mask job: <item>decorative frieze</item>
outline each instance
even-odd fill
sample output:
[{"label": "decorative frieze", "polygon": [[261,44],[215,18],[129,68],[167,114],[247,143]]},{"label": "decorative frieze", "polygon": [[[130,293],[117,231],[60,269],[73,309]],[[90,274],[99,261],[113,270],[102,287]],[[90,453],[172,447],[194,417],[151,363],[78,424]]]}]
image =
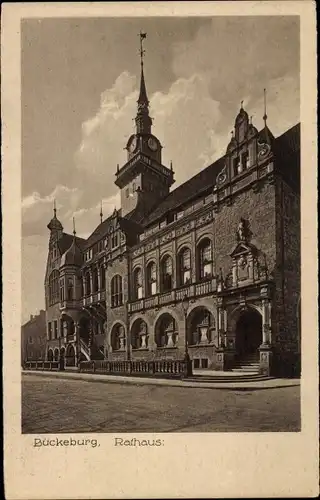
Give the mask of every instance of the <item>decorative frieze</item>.
[{"label": "decorative frieze", "polygon": [[202,216],[197,219],[195,224],[197,228],[198,227],[208,223],[213,220],[213,213],[211,212],[208,213]]}]

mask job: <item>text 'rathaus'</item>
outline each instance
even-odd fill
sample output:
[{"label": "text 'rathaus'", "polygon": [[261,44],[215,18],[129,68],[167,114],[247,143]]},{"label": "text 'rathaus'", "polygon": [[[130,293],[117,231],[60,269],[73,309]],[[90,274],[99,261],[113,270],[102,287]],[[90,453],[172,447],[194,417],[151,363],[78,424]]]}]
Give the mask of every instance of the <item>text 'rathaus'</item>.
[{"label": "text 'rathaus'", "polygon": [[173,169],[162,164],[160,140],[153,135],[141,52],[141,79],[136,118],[136,132],[127,141],[127,162],[115,173],[115,183],[121,191],[121,208],[100,223],[87,240],[65,233],[56,213],[48,225],[50,236],[45,282],[47,340],[46,360],[64,359],[67,365],[75,366],[82,360],[175,360],[184,358],[186,350],[194,368],[225,370],[250,363],[262,374],[285,374],[299,369],[300,343],[300,130],[299,123],[276,139],[268,128],[266,112],[262,130],[255,129],[242,105],[235,119],[234,130],[224,156],[174,190],[169,191],[175,179]]}]

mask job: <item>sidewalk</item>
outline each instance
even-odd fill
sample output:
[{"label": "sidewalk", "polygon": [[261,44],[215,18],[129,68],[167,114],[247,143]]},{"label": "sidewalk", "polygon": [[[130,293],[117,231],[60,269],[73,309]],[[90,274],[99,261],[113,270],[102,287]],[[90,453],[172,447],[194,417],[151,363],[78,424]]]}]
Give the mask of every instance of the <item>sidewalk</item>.
[{"label": "sidewalk", "polygon": [[271,379],[251,381],[209,382],[202,381],[199,375],[199,381],[188,381],[188,379],[180,380],[145,377],[127,376],[114,375],[94,374],[73,372],[33,371],[21,371],[25,376],[33,375],[58,379],[71,379],[92,382],[97,382],[140,385],[150,385],[193,388],[201,388],[227,390],[247,391],[300,386],[300,379]]}]

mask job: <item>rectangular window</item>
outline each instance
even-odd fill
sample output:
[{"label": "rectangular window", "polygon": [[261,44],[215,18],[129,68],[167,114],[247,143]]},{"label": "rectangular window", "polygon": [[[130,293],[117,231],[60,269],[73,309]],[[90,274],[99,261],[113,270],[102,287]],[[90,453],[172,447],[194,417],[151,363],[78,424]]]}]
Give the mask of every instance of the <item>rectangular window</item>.
[{"label": "rectangular window", "polygon": [[112,248],[116,248],[118,245],[118,233],[114,233],[112,236]]},{"label": "rectangular window", "polygon": [[233,166],[234,176],[238,175],[239,171],[240,164],[240,160],[239,157],[233,159]]},{"label": "rectangular window", "polygon": [[51,340],[52,338],[52,326],[51,322],[48,322],[48,339]]},{"label": "rectangular window", "polygon": [[200,359],[195,359],[193,360],[194,366],[195,370],[196,369],[200,367]]},{"label": "rectangular window", "polygon": [[58,323],[56,319],[54,322],[54,339],[57,339],[58,337]]},{"label": "rectangular window", "polygon": [[245,170],[249,168],[249,156],[248,152],[244,152],[242,155],[242,159],[241,157],[242,163],[242,169]]},{"label": "rectangular window", "polygon": [[201,368],[208,368],[208,360],[207,358],[203,358],[202,360],[201,358]]}]

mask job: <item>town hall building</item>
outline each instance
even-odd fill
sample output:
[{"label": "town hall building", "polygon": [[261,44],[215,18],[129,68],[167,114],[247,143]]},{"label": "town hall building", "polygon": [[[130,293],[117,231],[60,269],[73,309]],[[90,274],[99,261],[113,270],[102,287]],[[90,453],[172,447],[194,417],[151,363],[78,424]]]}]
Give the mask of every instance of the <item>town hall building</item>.
[{"label": "town hall building", "polygon": [[162,143],[153,133],[141,50],[141,80],[135,120],[136,130],[126,144],[127,162],[115,170],[115,183],[121,193],[121,207],[98,225],[86,240],[64,232],[56,212],[48,225],[50,235],[45,281],[47,343],[46,352],[47,361],[64,358],[66,366],[76,366],[82,360],[172,360],[190,358],[194,369],[227,370],[250,363],[262,374],[293,374],[299,371],[300,343],[300,124],[296,125],[276,138],[268,127],[265,112],[263,129],[257,130],[242,105],[236,116],[231,140],[226,143],[225,155],[174,190],[174,168],[162,164]]}]

